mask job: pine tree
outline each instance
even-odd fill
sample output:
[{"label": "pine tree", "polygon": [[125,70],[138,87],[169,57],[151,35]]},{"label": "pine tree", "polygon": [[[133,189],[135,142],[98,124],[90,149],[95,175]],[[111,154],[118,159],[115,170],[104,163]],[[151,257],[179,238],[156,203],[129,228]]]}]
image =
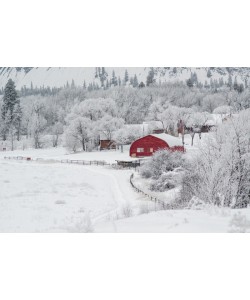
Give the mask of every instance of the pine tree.
[{"label": "pine tree", "polygon": [[144,82],[140,82],[139,87],[140,88],[144,88],[145,86]]},{"label": "pine tree", "polygon": [[209,68],[207,72],[207,77],[210,78],[212,77],[212,74],[210,68]]},{"label": "pine tree", "polygon": [[194,84],[191,78],[189,78],[186,82],[187,86],[190,87],[190,88],[194,86]]},{"label": "pine tree", "polygon": [[95,71],[95,78],[98,78],[99,74],[98,76],[98,68],[96,66]]},{"label": "pine tree", "polygon": [[115,73],[114,69],[112,72],[112,76],[111,83],[113,86],[117,86],[118,82],[117,83],[117,78],[115,74]]},{"label": "pine tree", "polygon": [[242,93],[244,90],[244,85],[241,83],[242,84],[238,85],[238,90],[237,88],[238,93]]},{"label": "pine tree", "polygon": [[118,80],[118,85],[121,86],[121,79],[119,75]]},{"label": "pine tree", "polygon": [[84,79],[83,88],[85,91],[86,89],[86,83]]},{"label": "pine tree", "polygon": [[[108,74],[107,75],[106,71],[104,67],[101,68],[101,73],[99,75],[101,83],[101,86],[104,87],[104,83],[106,79]],[[99,71],[100,73],[100,69],[99,67]]]},{"label": "pine tree", "polygon": [[148,86],[154,83],[155,82],[154,75],[154,69],[155,68],[151,67],[148,73],[146,81],[146,85]]},{"label": "pine tree", "polygon": [[[2,109],[1,114],[2,112],[2,118],[4,125],[2,130],[3,140],[6,140],[9,130],[15,122],[15,117],[18,111],[20,111],[20,101],[18,97],[17,92],[15,88],[15,84],[13,80],[9,79],[4,89],[4,92]],[[21,113],[18,115],[20,119],[20,123],[21,121]]]},{"label": "pine tree", "polygon": [[133,87],[138,87],[138,80],[136,74],[134,76],[133,83]]},{"label": "pine tree", "polygon": [[124,85],[126,85],[126,84],[129,80],[129,75],[127,69],[125,70],[124,79]]}]

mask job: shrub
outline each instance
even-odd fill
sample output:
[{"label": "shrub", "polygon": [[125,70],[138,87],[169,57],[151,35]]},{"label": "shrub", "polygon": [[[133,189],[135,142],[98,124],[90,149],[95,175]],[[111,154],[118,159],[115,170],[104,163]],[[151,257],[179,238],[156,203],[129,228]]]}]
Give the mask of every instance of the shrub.
[{"label": "shrub", "polygon": [[141,174],[142,177],[147,178],[159,179],[160,178],[162,174],[172,171],[175,169],[184,165],[184,162],[183,153],[179,152],[174,152],[167,150],[160,150],[156,152],[155,152],[151,159],[150,159],[144,163],[140,170]]}]

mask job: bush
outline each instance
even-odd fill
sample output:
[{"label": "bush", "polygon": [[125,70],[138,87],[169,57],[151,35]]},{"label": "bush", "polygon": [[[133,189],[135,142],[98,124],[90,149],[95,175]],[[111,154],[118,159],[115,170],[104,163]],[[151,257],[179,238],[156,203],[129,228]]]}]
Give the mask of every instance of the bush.
[{"label": "bush", "polygon": [[156,152],[155,152],[151,159],[150,159],[144,163],[140,170],[141,174],[142,177],[147,178],[159,179],[160,178],[162,174],[173,171],[175,169],[184,165],[184,162],[183,153],[179,152],[174,152],[167,150],[160,150]]},{"label": "bush", "polygon": [[153,181],[150,186],[150,188],[152,191],[156,191],[163,192],[170,189],[174,188],[179,182],[179,176],[181,174],[178,174],[174,171],[172,172],[163,173],[158,179]]}]

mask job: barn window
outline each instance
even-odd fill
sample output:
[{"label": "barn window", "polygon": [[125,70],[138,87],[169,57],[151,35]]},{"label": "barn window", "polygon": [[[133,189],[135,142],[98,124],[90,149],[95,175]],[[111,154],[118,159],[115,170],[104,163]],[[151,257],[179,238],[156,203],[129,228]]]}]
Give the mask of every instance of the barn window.
[{"label": "barn window", "polygon": [[152,153],[153,152],[153,148],[150,148],[150,152]]},{"label": "barn window", "polygon": [[137,148],[137,152],[144,152],[144,148]]}]

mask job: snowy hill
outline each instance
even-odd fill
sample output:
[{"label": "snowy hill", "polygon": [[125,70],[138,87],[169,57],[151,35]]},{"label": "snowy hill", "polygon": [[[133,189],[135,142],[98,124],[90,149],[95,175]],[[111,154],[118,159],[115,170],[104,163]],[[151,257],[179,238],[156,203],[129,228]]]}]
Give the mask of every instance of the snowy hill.
[{"label": "snowy hill", "polygon": [[[15,67],[11,68],[7,67],[0,67],[0,88],[4,87],[9,78],[12,78],[15,82],[18,89],[25,85],[29,88],[32,82],[34,87],[48,86],[53,87],[61,87],[74,80],[76,85],[82,86],[84,81],[88,84],[92,82],[100,83],[100,79],[95,77],[96,67],[88,67],[84,68],[82,67],[76,68],[62,67],[58,68],[50,67],[46,68],[42,67]],[[218,68],[214,67],[195,68],[179,67],[181,68],[165,67],[155,67],[154,70],[156,82],[157,81],[165,82],[184,81],[191,77],[191,74],[196,73],[199,82],[205,83],[207,81],[223,78],[224,82],[228,80],[230,74],[234,80],[236,76],[238,83],[243,82],[250,77],[250,68],[228,68],[222,67]],[[133,77],[136,73],[139,82],[146,82],[146,78],[150,69],[149,67],[134,67],[130,68],[122,67],[117,68],[105,67],[105,70],[107,74],[107,79],[111,79],[113,70],[115,71],[116,77],[124,78],[125,70],[128,69],[129,77]]]}]

